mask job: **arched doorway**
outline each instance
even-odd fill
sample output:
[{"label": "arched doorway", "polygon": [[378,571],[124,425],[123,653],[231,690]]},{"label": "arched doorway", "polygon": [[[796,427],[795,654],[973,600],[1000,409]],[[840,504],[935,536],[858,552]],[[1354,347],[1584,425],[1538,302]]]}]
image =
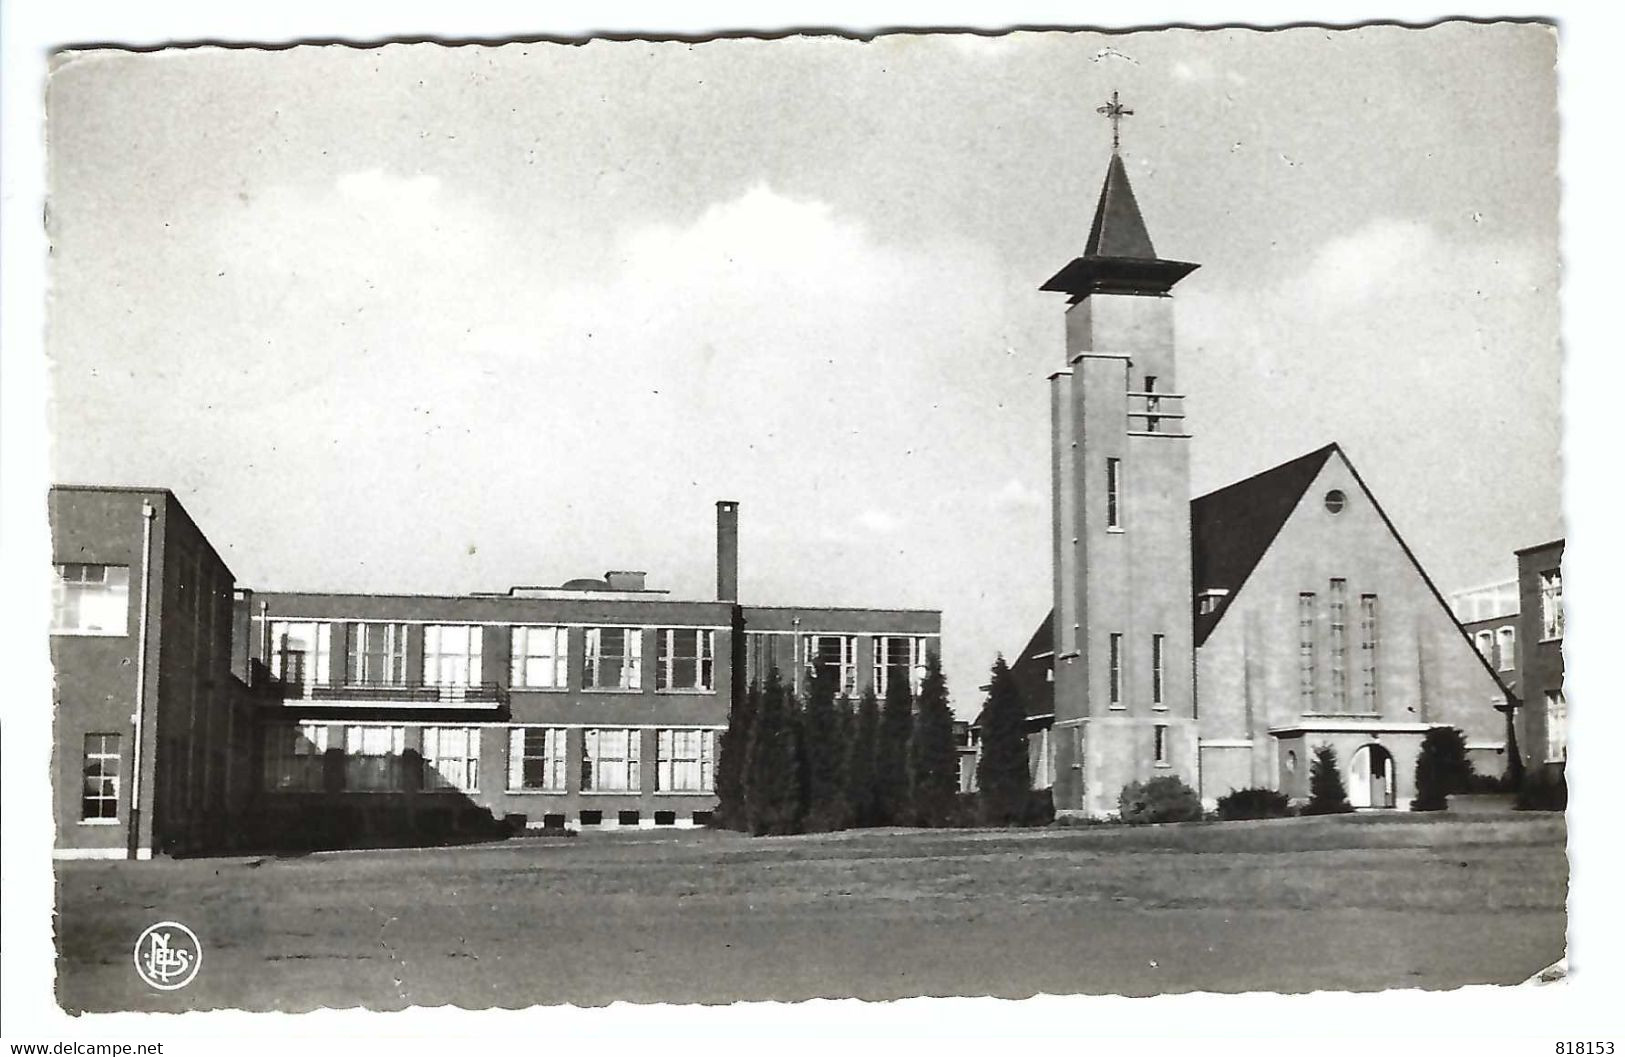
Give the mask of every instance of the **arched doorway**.
[{"label": "arched doorway", "polygon": [[1348,791],[1350,805],[1356,808],[1392,808],[1396,806],[1395,773],[1393,758],[1386,748],[1377,744],[1367,744],[1356,750],[1350,759]]}]

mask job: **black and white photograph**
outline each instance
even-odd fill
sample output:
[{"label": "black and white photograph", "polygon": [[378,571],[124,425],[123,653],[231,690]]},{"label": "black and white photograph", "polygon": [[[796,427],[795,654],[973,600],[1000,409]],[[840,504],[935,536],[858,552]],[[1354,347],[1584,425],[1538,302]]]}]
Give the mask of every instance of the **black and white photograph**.
[{"label": "black and white photograph", "polygon": [[48,668],[49,747],[39,746],[33,797],[6,810],[50,817],[51,999],[80,1025],[109,1013],[472,1010],[858,1000],[1558,990],[1571,986],[1565,632],[1564,345],[1561,328],[1559,26],[1524,17],[1405,25],[839,30],[701,36],[128,44],[90,37],[52,50],[43,87],[43,492],[28,498],[50,552],[27,582],[50,626],[26,633]]}]

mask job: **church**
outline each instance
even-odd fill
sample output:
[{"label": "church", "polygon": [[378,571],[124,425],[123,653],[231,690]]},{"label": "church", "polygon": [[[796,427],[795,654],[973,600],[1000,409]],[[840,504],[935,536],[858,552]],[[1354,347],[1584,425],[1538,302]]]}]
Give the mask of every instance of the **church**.
[{"label": "church", "polygon": [[1041,286],[1066,296],[1064,358],[1049,380],[1052,416],[1053,609],[1011,667],[1026,706],[1035,787],[1050,787],[1058,815],[1110,815],[1125,784],[1168,774],[1183,778],[1209,806],[1231,790],[1265,786],[1307,799],[1310,760],[1320,745],[1334,747],[1354,807],[1403,809],[1414,795],[1415,758],[1430,726],[1458,727],[1479,773],[1499,774],[1506,768],[1514,699],[1477,649],[1346,453],[1332,443],[1194,500],[1190,497],[1191,434],[1187,427],[1174,324],[1174,288],[1199,265],[1157,255],[1118,150],[1117,124],[1128,112],[1114,96],[1100,111],[1114,122],[1112,153],[1084,251]]}]

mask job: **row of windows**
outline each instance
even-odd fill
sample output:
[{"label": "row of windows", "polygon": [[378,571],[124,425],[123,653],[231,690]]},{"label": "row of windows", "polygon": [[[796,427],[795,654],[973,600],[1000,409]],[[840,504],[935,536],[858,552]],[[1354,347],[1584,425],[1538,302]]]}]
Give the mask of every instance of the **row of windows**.
[{"label": "row of windows", "polygon": [[1503,626],[1493,632],[1487,629],[1478,631],[1475,635],[1475,644],[1478,651],[1487,662],[1501,671],[1510,671],[1516,667],[1516,635],[1515,628],[1511,626]]},{"label": "row of windows", "polygon": [[[346,685],[392,686],[409,683],[407,652],[408,625],[403,623],[351,622],[348,653],[340,682]],[[333,684],[332,624],[312,621],[272,621],[270,671],[278,680],[300,684],[329,685]],[[600,627],[583,629],[583,689],[638,690],[644,686],[643,637],[640,628]],[[485,682],[482,625],[424,625],[421,681],[427,685],[470,686]],[[706,629],[666,628],[656,630],[655,689],[713,691],[715,687],[715,631]],[[569,687],[569,629],[563,626],[511,626],[510,685],[516,688],[565,689]]]},{"label": "row of windows", "polygon": [[[749,632],[746,636],[746,680],[751,683],[764,682],[771,670],[800,674],[794,677],[797,690],[819,671],[831,679],[839,696],[852,696],[858,692],[859,655],[859,636],[854,634],[806,634],[795,636],[764,632]],[[914,695],[919,694],[926,669],[928,637],[913,635],[872,635],[871,685],[878,696],[884,697],[893,682],[904,681]],[[778,651],[787,638],[795,651],[793,656],[781,657]]]},{"label": "row of windows", "polygon": [[[350,726],[344,730],[342,789],[363,792],[403,792],[413,789],[476,792],[480,789],[480,727],[423,726],[420,777],[406,760],[406,726]],[[327,788],[328,725],[307,723],[268,729],[265,743],[264,782],[269,791],[320,792]],[[591,728],[583,731],[581,754],[574,769],[582,792],[641,792],[642,731],[635,728]],[[551,727],[510,727],[506,789],[513,792],[568,792],[571,774],[566,728]],[[715,790],[716,731],[662,728],[656,732],[655,791],[707,793]]]},{"label": "row of windows", "polygon": [[[1327,686],[1329,697],[1325,711],[1337,714],[1351,712],[1348,648],[1348,604],[1346,579],[1330,579],[1325,615],[1326,620]],[[1304,592],[1299,595],[1299,667],[1301,708],[1306,713],[1318,712],[1320,686],[1318,659],[1322,643],[1320,599],[1315,592]],[[1377,664],[1378,622],[1378,596],[1364,593],[1359,599],[1358,658],[1358,682],[1353,700],[1354,710],[1363,713],[1379,712]]]}]

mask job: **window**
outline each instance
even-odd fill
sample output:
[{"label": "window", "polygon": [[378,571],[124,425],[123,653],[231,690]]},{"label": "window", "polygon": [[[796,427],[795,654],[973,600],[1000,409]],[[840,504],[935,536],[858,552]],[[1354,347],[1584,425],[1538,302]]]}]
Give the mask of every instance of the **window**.
[{"label": "window", "polygon": [[1515,628],[1511,626],[1503,626],[1497,630],[1497,666],[1500,671],[1512,671],[1516,666],[1516,635]]},{"label": "window", "polygon": [[856,694],[857,653],[857,637],[853,635],[806,635],[803,641],[806,672],[809,680],[815,671],[821,671],[835,680],[836,693],[841,697]]},{"label": "window", "polygon": [[1109,706],[1115,708],[1123,708],[1122,681],[1122,642],[1123,636],[1119,633],[1112,633],[1109,637]]},{"label": "window", "polygon": [[512,687],[562,689],[568,687],[568,630],[563,627],[541,626],[519,626],[512,629],[512,660],[510,680]]},{"label": "window", "polygon": [[429,625],[424,628],[424,643],[423,682],[428,685],[462,687],[480,685],[482,677],[482,648],[483,628],[471,625]]},{"label": "window", "polygon": [[1559,762],[1566,761],[1566,700],[1563,690],[1545,691],[1546,721],[1546,739],[1547,743],[1546,756],[1548,762]]},{"label": "window", "polygon": [[1106,467],[1107,473],[1107,528],[1113,530],[1122,529],[1120,505],[1121,460],[1117,458],[1108,458]]},{"label": "window", "polygon": [[122,636],[128,633],[129,595],[129,568],[125,566],[69,563],[56,565],[56,578],[53,588],[52,633],[65,635]]},{"label": "window", "polygon": [[1315,662],[1316,637],[1315,633],[1316,595],[1311,592],[1299,594],[1299,678],[1301,711],[1313,712],[1315,708],[1315,685],[1316,681]]},{"label": "window", "polygon": [[1155,392],[1158,380],[1156,376],[1147,375],[1144,379],[1144,391],[1146,395],[1146,427],[1148,432],[1160,432],[1160,419],[1156,414],[1160,409],[1160,397],[1149,395]]},{"label": "window", "polygon": [[1156,633],[1152,638],[1152,698],[1154,707],[1164,707],[1164,656],[1165,636]]},{"label": "window", "polygon": [[586,729],[583,738],[583,760],[582,789],[586,791],[611,792],[618,791],[638,792],[641,786],[639,769],[640,731],[628,729]]},{"label": "window", "polygon": [[1348,688],[1346,638],[1346,580],[1332,579],[1330,583],[1329,601],[1330,617],[1330,674],[1333,711],[1341,713],[1347,710],[1347,692]]},{"label": "window", "polygon": [[511,729],[509,733],[509,766],[508,789],[518,791],[526,790],[562,792],[567,790],[567,731],[562,728],[527,727]]},{"label": "window", "polygon": [[118,820],[119,815],[119,788],[121,764],[121,736],[117,734],[87,734],[84,739],[83,780],[81,807],[81,820],[89,822]]},{"label": "window", "polygon": [[1540,599],[1542,619],[1542,640],[1562,639],[1563,635],[1562,585],[1560,568],[1540,573]]},{"label": "window", "polygon": [[1346,507],[1347,501],[1346,495],[1342,490],[1332,489],[1325,494],[1324,503],[1326,510],[1334,515],[1340,513]]},{"label": "window", "polygon": [[1155,763],[1159,766],[1167,766],[1169,762],[1168,727],[1162,724],[1156,724],[1154,728],[1154,755]]},{"label": "window", "polygon": [[271,665],[273,678],[285,683],[300,685],[328,685],[330,681],[331,641],[331,625],[326,623],[273,621],[271,625],[272,643]]},{"label": "window", "polygon": [[1199,595],[1198,606],[1198,615],[1210,615],[1216,612],[1230,592],[1226,589],[1216,588],[1211,588],[1202,591]]},{"label": "window", "polygon": [[471,727],[431,727],[423,728],[423,788],[430,790],[454,790],[473,792],[478,790],[479,768],[479,729]]},{"label": "window", "polygon": [[321,792],[324,788],[324,757],[328,747],[328,728],[325,724],[308,723],[296,725],[267,726],[264,747],[264,786],[268,791],[289,792]]},{"label": "window", "polygon": [[588,628],[586,632],[585,687],[592,689],[637,689],[641,687],[641,648],[642,638],[640,629],[616,628]]},{"label": "window", "polygon": [[350,629],[348,677],[351,684],[397,686],[406,683],[406,625],[396,623],[353,623]]},{"label": "window", "polygon": [[1474,638],[1476,649],[1487,662],[1493,663],[1494,659],[1493,652],[1494,639],[1492,633],[1487,630],[1481,630],[1475,634]]},{"label": "window", "polygon": [[875,636],[874,643],[873,685],[877,694],[883,698],[893,679],[906,680],[913,694],[917,696],[923,683],[926,661],[926,638],[913,636]]},{"label": "window", "polygon": [[404,791],[407,785],[404,764],[404,742],[405,728],[401,726],[367,726],[353,725],[347,728],[345,752],[345,788],[352,791],[375,792]]},{"label": "window", "polygon": [[746,686],[764,685],[771,671],[777,669],[783,672],[788,668],[778,662],[778,642],[782,639],[787,643],[794,643],[792,637],[763,632],[747,632],[745,637],[746,649]]},{"label": "window", "polygon": [[715,732],[707,730],[660,730],[657,735],[656,789],[660,791],[685,792],[712,792],[714,787]]},{"label": "window", "polygon": [[699,690],[710,691],[714,689],[714,631],[705,629],[667,628],[657,631],[657,690]]},{"label": "window", "polygon": [[1377,595],[1365,594],[1360,598],[1361,686],[1361,704],[1364,712],[1375,713],[1379,712],[1377,668]]}]

